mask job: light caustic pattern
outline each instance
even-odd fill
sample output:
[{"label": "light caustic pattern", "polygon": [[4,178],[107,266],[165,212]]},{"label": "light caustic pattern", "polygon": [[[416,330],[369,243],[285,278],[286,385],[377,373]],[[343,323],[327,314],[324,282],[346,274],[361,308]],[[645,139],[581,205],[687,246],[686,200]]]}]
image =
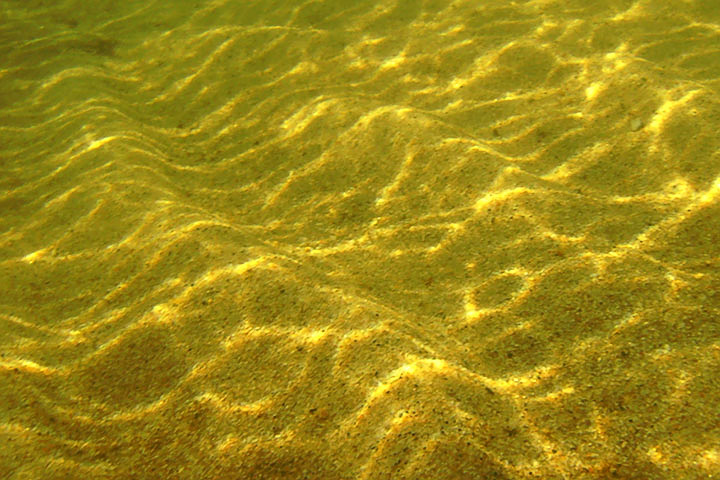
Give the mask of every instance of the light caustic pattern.
[{"label": "light caustic pattern", "polygon": [[719,10],[702,1],[319,1],[297,2],[47,2],[4,2],[0,34],[0,477],[6,479],[69,478],[118,479],[497,479],[706,478],[720,469],[720,202]]}]

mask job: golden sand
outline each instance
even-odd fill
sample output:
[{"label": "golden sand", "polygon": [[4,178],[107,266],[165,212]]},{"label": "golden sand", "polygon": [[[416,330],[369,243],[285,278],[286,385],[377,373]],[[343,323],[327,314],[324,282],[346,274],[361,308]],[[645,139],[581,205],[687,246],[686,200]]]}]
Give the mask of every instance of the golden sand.
[{"label": "golden sand", "polygon": [[0,13],[0,479],[702,479],[720,477],[720,12],[715,2],[698,0],[598,1],[281,1],[7,1]]}]

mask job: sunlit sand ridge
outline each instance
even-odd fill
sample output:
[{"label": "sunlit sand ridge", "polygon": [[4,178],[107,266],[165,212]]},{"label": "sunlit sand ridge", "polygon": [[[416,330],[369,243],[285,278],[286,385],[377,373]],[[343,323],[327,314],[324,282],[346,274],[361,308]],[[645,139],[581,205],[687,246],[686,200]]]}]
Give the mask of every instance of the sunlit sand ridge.
[{"label": "sunlit sand ridge", "polygon": [[4,479],[600,479],[701,479],[720,471],[720,96],[720,10],[703,1],[331,2],[4,2],[0,24],[0,475]]}]

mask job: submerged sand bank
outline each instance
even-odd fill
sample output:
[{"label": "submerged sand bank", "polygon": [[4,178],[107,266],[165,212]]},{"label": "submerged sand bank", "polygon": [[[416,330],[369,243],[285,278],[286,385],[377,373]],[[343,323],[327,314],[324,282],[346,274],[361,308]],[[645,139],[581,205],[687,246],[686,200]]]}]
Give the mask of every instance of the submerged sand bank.
[{"label": "submerged sand bank", "polygon": [[717,56],[719,14],[701,2],[483,2],[325,2],[168,2],[6,3],[0,29],[0,440],[0,478],[364,479],[707,478],[719,468],[720,267],[720,65]]}]

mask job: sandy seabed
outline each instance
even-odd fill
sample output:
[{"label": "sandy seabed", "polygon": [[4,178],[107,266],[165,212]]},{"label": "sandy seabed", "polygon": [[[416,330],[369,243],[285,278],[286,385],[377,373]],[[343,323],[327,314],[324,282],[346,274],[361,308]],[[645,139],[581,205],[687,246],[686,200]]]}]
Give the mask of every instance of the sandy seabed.
[{"label": "sandy seabed", "polygon": [[697,479],[720,478],[720,10],[712,0],[399,1],[5,1],[0,15],[0,479],[92,479]]}]

